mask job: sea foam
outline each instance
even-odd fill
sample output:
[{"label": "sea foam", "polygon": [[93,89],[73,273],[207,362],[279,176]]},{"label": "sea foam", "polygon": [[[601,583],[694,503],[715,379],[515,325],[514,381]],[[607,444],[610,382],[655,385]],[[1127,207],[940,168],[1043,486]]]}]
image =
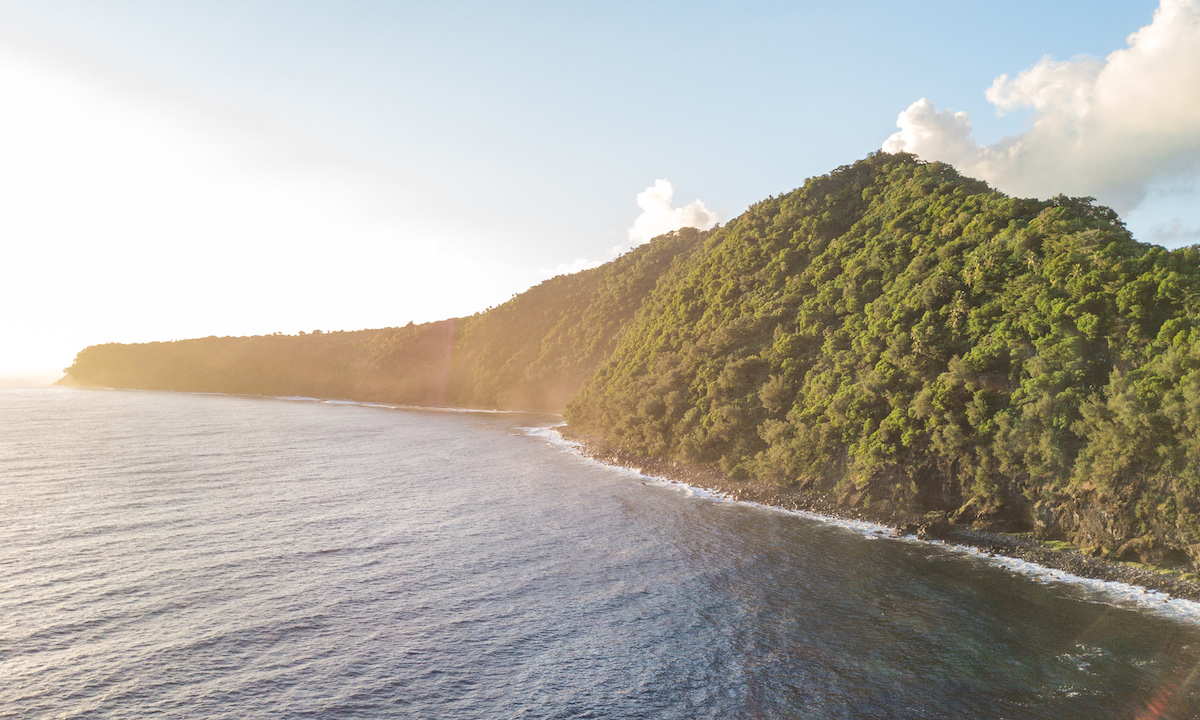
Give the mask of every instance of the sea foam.
[{"label": "sea foam", "polygon": [[526,435],[539,438],[576,456],[582,461],[638,480],[647,485],[673,489],[688,497],[752,507],[768,511],[787,514],[839,527],[874,540],[885,538],[903,542],[939,547],[948,552],[969,556],[986,564],[1003,568],[1044,585],[1069,587],[1085,601],[1127,608],[1135,608],[1163,618],[1200,625],[1200,602],[1173,597],[1163,592],[1117,581],[1087,578],[1025,560],[986,552],[974,547],[935,540],[920,539],[914,535],[894,536],[892,527],[874,522],[834,517],[806,510],[792,510],[750,501],[738,500],[725,493],[646,473],[640,468],[616,465],[598,460],[586,454],[582,444],[565,438],[559,430],[566,422],[553,425],[518,428]]}]

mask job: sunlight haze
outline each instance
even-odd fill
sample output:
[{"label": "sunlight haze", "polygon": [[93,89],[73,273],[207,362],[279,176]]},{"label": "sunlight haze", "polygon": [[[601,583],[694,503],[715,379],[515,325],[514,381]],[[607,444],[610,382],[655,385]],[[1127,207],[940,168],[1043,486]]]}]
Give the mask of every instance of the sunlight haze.
[{"label": "sunlight haze", "polygon": [[[948,161],[1008,192],[1090,194],[1119,208],[1137,238],[1175,246],[1200,242],[1199,138],[1200,0],[964,6],[946,1],[901,8],[877,1],[838,6],[782,3],[550,4],[233,3],[175,4],[0,0],[0,193],[0,255],[3,259],[0,374],[58,371],[88,344],[394,326],[480,312],[553,275],[594,266],[668,229],[728,222],[752,204],[884,147]],[[1130,107],[1148,98],[1177,111],[1150,144]],[[1120,147],[1105,163],[1049,154],[1068,135],[1094,147]],[[1109,114],[1079,108],[1069,98],[1096,96]],[[1061,182],[1041,170],[1062,168]]]}]

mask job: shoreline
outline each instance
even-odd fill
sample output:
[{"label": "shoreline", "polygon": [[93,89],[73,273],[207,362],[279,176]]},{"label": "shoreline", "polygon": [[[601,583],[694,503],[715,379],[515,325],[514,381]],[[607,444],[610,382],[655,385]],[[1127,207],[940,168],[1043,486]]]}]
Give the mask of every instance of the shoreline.
[{"label": "shoreline", "polygon": [[1001,533],[950,524],[944,520],[944,513],[929,513],[920,521],[843,508],[824,497],[808,493],[789,492],[786,488],[755,481],[737,481],[711,470],[689,467],[682,463],[628,454],[588,437],[577,434],[565,424],[553,429],[585,456],[606,465],[624,468],[716,494],[737,502],[747,502],[785,511],[810,514],[826,519],[847,522],[868,522],[888,528],[892,533],[881,537],[915,539],[971,548],[986,556],[1000,556],[1032,563],[1048,570],[1057,570],[1083,579],[1121,583],[1164,594],[1169,598],[1200,602],[1200,583],[1181,577],[1177,572],[1128,563],[1103,560],[1086,554],[1079,549],[1057,547],[1024,535]]},{"label": "shoreline", "polygon": [[[809,493],[788,492],[786,488],[755,481],[736,481],[712,470],[691,467],[681,463],[625,453],[595,439],[576,433],[565,423],[546,427],[568,442],[584,456],[602,464],[627,469],[712,493],[737,502],[746,502],[784,511],[810,514],[824,520],[872,523],[890,529],[890,535],[875,536],[897,539],[909,538],[970,548],[988,556],[1000,556],[1032,563],[1048,570],[1057,570],[1083,579],[1122,583],[1166,595],[1170,599],[1181,599],[1200,603],[1200,583],[1182,577],[1175,571],[1095,558],[1075,548],[1064,549],[1023,535],[1000,533],[955,525],[927,516],[921,522],[842,507],[825,497]],[[256,398],[290,402],[306,402],[353,405],[405,411],[432,411],[562,415],[547,412],[397,404],[301,396],[284,396],[167,390],[178,393]],[[135,388],[84,386],[69,386],[90,389],[147,391]]]}]

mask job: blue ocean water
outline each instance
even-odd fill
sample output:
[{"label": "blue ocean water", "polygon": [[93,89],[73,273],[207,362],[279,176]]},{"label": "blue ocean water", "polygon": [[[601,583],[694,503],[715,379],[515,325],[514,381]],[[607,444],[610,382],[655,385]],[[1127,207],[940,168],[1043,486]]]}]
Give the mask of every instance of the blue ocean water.
[{"label": "blue ocean water", "polygon": [[548,416],[424,411],[288,400],[143,392],[0,387],[0,718],[1147,718],[1199,716],[1200,625],[1185,613],[1160,613],[1079,584],[1026,577],[967,554],[929,545],[881,539],[813,519],[721,500],[585,460],[536,428],[556,421]]}]

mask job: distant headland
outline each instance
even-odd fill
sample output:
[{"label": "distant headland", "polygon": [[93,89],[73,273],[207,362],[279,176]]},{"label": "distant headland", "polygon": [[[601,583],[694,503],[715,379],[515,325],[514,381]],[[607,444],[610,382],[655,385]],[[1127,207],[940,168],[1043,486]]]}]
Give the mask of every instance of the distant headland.
[{"label": "distant headland", "polygon": [[643,458],[720,478],[721,488],[775,498],[946,532],[1004,531],[1018,538],[1068,542],[1101,559],[1138,561],[1191,573],[1200,565],[1200,251],[1192,247],[1172,251],[1135,241],[1114,212],[1085,198],[1024,199],[1008,197],[943,165],[880,152],[755,205],[721,228],[674,231],[590,271],[553,278],[481,314],[433,323],[375,330],[102,345],[83,349],[61,382],[69,385],[339,398],[355,400],[563,412],[573,433],[604,454]]}]

